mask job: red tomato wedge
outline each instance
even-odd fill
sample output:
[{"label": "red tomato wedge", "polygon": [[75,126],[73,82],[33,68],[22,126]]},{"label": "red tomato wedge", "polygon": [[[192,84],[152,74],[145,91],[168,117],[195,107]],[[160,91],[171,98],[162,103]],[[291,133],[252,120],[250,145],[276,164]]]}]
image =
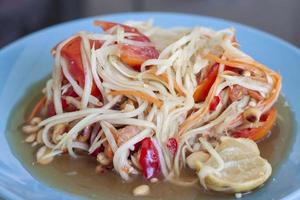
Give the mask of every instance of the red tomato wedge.
[{"label": "red tomato wedge", "polygon": [[211,68],[206,78],[202,81],[199,84],[195,90],[193,97],[195,102],[200,102],[205,100],[208,94],[211,87],[215,81],[218,73],[219,65],[220,64],[214,64]]},{"label": "red tomato wedge", "polygon": [[140,33],[136,28],[125,25],[124,25],[117,23],[112,22],[100,21],[96,20],[94,23],[95,26],[99,26],[105,31],[106,31],[117,25],[122,27],[123,29],[124,27],[124,31],[128,33],[136,33],[142,36],[143,36],[149,40],[146,41],[150,41],[147,37]]},{"label": "red tomato wedge", "polygon": [[277,114],[277,110],[275,108],[271,108],[270,110],[261,116],[260,120],[263,124],[263,125],[257,128],[250,128],[238,131],[233,133],[231,136],[239,138],[237,137],[247,138],[251,139],[255,141],[258,141],[262,139],[266,136],[268,135],[276,121]]},{"label": "red tomato wedge", "polygon": [[[120,56],[121,61],[125,63],[135,70],[140,71],[141,64],[147,60],[149,59],[153,59],[158,58],[159,54],[159,53],[154,46],[137,46],[125,44],[119,44]],[[93,23],[97,26],[101,26],[104,31],[106,31],[113,27],[118,25],[119,26],[123,27],[125,32],[128,33],[135,33],[136,35],[126,38],[128,39],[141,42],[145,42],[149,43],[151,42],[149,38],[148,37],[144,35],[135,28],[129,26],[116,23],[100,21],[96,21]]]},{"label": "red tomato wedge", "polygon": [[[85,78],[84,71],[81,54],[81,49],[80,51],[81,45],[81,38],[78,36],[73,39],[66,44],[61,50],[61,55],[67,60],[68,64],[68,68],[72,76],[83,89],[84,86]],[[101,94],[97,87],[95,83],[93,82],[91,93],[94,96],[101,98]],[[101,44],[99,41],[92,41],[91,39],[90,43],[95,45],[95,49],[100,48]]]},{"label": "red tomato wedge", "polygon": [[141,65],[144,62],[149,59],[153,59],[158,58],[159,53],[158,52],[154,47],[141,47],[129,45],[120,45],[120,49],[122,53],[121,53],[120,57],[122,61],[132,67],[134,70],[139,71],[140,71]]}]

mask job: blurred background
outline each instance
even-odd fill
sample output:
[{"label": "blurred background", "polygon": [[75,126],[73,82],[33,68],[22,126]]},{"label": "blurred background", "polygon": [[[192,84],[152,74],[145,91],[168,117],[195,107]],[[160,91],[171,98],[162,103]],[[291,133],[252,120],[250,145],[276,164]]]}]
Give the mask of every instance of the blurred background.
[{"label": "blurred background", "polygon": [[278,36],[300,47],[300,0],[0,0],[0,48],[22,36],[51,25],[74,19],[91,16],[120,12],[139,11],[158,11],[181,12],[212,16],[231,20],[253,26]]}]

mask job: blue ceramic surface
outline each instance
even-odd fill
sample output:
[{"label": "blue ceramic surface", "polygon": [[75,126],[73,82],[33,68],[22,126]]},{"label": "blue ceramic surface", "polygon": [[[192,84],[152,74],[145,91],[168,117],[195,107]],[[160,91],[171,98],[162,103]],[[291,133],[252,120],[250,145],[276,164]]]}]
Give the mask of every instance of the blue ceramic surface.
[{"label": "blue ceramic surface", "polygon": [[220,29],[228,27],[234,27],[237,31],[238,38],[242,49],[261,62],[280,72],[283,78],[283,86],[282,91],[291,107],[294,113],[296,124],[296,135],[287,157],[279,168],[272,176],[275,180],[256,192],[242,199],[300,199],[300,134],[298,134],[300,117],[300,88],[298,85],[300,69],[300,50],[288,43],[271,35],[240,24],[215,18],[191,15],[171,13],[148,13],[126,13],[102,16],[78,20],[58,25],[42,30],[20,39],[4,48],[0,49],[0,196],[5,199],[78,199],[80,198],[48,186],[38,181],[33,177],[23,168],[21,163],[14,157],[10,149],[5,135],[7,123],[11,112],[13,108],[20,98],[25,95],[27,89],[34,83],[43,78],[51,72],[53,60],[49,52],[53,46],[62,40],[81,30],[95,31],[100,30],[92,26],[93,19],[99,19],[118,22],[122,22],[130,19],[135,20],[145,20],[153,17],[156,24],[163,27],[184,26],[190,27],[195,26],[207,26],[216,29]]}]

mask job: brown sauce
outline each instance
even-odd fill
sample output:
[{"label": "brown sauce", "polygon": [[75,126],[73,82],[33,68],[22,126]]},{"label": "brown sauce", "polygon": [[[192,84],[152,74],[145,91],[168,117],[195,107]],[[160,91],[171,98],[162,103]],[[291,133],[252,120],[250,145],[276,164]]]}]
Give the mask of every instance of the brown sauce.
[{"label": "brown sauce", "polygon": [[[193,199],[228,199],[234,196],[211,192],[204,191],[199,185],[191,187],[184,187],[178,186],[162,181],[155,183],[147,182],[140,177],[135,177],[129,184],[122,181],[119,175],[113,172],[108,172],[101,174],[95,173],[96,159],[89,156],[82,156],[76,159],[71,158],[67,155],[59,156],[55,158],[53,162],[48,165],[40,165],[34,163],[36,147],[32,148],[28,143],[23,142],[25,138],[25,134],[21,132],[20,128],[24,121],[24,116],[28,113],[32,106],[37,100],[46,81],[42,80],[27,91],[28,95],[19,101],[10,117],[10,121],[7,127],[7,135],[11,148],[15,155],[29,172],[40,181],[54,188],[77,195],[83,196],[90,199],[141,199],[132,195],[132,190],[137,186],[141,184],[149,184],[151,189],[151,194],[143,199],[162,199],[166,200]],[[281,95],[275,107],[278,109],[279,116],[270,136],[258,144],[262,157],[266,158],[271,164],[273,168],[273,173],[278,168],[288,153],[294,137],[294,121],[292,113],[285,103],[284,99]],[[267,184],[272,184],[272,178],[266,183]]]}]

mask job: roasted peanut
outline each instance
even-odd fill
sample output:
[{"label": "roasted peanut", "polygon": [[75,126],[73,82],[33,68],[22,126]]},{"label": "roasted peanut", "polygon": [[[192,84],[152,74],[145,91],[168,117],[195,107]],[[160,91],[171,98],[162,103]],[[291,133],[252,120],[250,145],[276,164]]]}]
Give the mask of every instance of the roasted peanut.
[{"label": "roasted peanut", "polygon": [[120,109],[124,112],[128,112],[131,111],[135,109],[134,104],[134,102],[130,99],[129,99],[125,101],[120,105]]},{"label": "roasted peanut", "polygon": [[109,165],[111,162],[111,160],[107,158],[103,152],[99,153],[97,156],[97,160],[100,164],[106,166],[104,165]]},{"label": "roasted peanut", "polygon": [[42,131],[44,130],[39,130],[36,137],[36,141],[39,143],[43,143],[42,136]]},{"label": "roasted peanut", "polygon": [[38,163],[45,165],[46,164],[50,164],[48,163],[52,162],[53,158],[53,156],[48,156],[51,151],[50,149],[45,146],[43,146],[37,151],[36,155],[36,159]]},{"label": "roasted peanut", "polygon": [[154,178],[156,177],[150,179],[151,184],[152,183],[157,183],[158,182],[158,178]]},{"label": "roasted peanut", "polygon": [[139,185],[141,186],[136,186],[138,187],[134,188],[133,193],[134,196],[145,196],[150,194],[150,187],[147,185]]},{"label": "roasted peanut", "polygon": [[250,108],[251,107],[255,107],[257,104],[255,99],[251,99],[249,103]]},{"label": "roasted peanut", "polygon": [[251,76],[251,72],[246,70],[244,71],[243,71],[242,75],[246,77],[250,77]]},{"label": "roasted peanut", "polygon": [[35,126],[39,124],[42,120],[40,117],[34,117],[30,122],[31,125]]},{"label": "roasted peanut", "polygon": [[60,124],[55,125],[53,131],[52,136],[52,140],[56,145],[59,142],[60,138],[61,135],[65,132],[67,125],[64,123]]},{"label": "roasted peanut", "polygon": [[36,140],[35,142],[32,143],[31,146],[34,147],[39,144]]},{"label": "roasted peanut", "polygon": [[25,133],[29,134],[37,132],[39,129],[39,127],[37,126],[29,125],[25,125],[22,127],[22,131]]},{"label": "roasted peanut", "polygon": [[36,134],[34,133],[30,134],[27,138],[26,136],[25,142],[30,143],[34,142],[36,138]]}]

